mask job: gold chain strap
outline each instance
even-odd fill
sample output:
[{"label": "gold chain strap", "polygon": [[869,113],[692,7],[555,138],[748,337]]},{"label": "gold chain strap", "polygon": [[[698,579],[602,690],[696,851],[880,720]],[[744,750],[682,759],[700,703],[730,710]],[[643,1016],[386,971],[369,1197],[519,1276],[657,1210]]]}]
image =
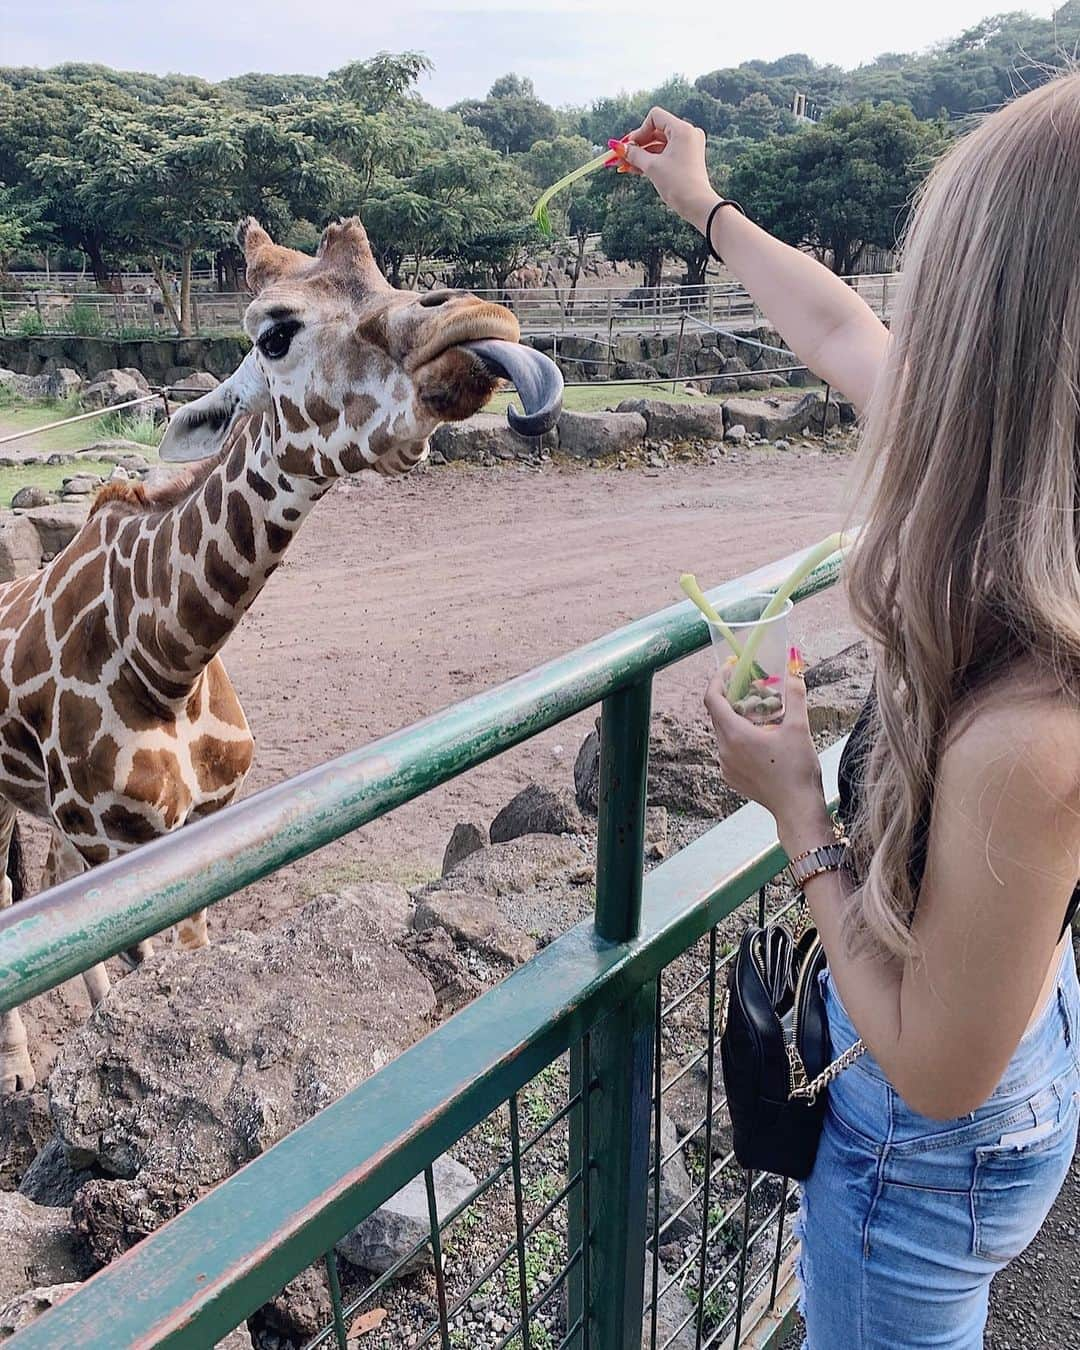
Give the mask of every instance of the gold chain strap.
[{"label": "gold chain strap", "polygon": [[794,1089],[790,1094],[790,1098],[804,1100],[812,1105],[820,1092],[826,1088],[844,1071],[858,1060],[867,1051],[863,1042],[860,1038],[850,1046],[811,1081]]}]

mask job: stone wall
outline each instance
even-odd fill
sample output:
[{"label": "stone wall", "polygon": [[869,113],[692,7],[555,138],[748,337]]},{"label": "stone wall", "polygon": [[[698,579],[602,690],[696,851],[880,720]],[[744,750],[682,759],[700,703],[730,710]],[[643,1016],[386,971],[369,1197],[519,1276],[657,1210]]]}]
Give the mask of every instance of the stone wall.
[{"label": "stone wall", "polygon": [[89,337],[0,337],[0,367],[33,377],[60,368],[72,368],[85,378],[91,378],[103,370],[133,368],[140,370],[151,385],[170,384],[196,371],[206,371],[220,379],[232,374],[251,346],[245,336],[235,337],[155,339],[126,341]]},{"label": "stone wall", "polygon": [[[796,359],[753,346],[727,335],[709,332],[688,323],[680,341],[678,333],[617,335],[611,348],[605,333],[526,337],[526,343],[548,354],[555,354],[566,379],[573,382],[619,379],[649,379],[696,375],[702,392],[719,394],[817,382],[813,376],[791,369]],[[164,338],[128,341],[91,337],[28,337],[0,336],[0,368],[32,376],[68,367],[87,379],[113,368],[134,368],[142,372],[151,385],[171,384],[195,371],[206,371],[222,380],[234,371],[250,347],[246,337]],[[767,346],[780,346],[780,338],[772,329],[762,328],[739,335]],[[761,373],[779,368],[789,372],[783,375]]]}]

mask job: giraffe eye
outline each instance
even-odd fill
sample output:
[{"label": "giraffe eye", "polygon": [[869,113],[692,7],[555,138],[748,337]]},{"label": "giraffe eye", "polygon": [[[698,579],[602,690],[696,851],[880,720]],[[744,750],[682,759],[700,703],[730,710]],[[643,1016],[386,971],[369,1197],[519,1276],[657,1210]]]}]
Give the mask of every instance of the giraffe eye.
[{"label": "giraffe eye", "polygon": [[274,324],[259,336],[257,345],[261,353],[268,359],[275,360],[284,357],[289,350],[293,338],[302,326],[298,320],[289,320]]}]

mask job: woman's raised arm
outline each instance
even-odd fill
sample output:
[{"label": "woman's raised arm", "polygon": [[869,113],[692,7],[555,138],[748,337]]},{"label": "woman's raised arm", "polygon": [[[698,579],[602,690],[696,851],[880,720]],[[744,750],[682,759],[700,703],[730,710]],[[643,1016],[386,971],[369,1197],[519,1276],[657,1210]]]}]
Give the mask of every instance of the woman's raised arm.
[{"label": "woman's raised arm", "polygon": [[[839,389],[860,409],[864,408],[876,381],[887,347],[888,331],[862,299],[830,271],[808,255],[777,240],[732,208],[725,208],[714,215],[710,241],[798,357],[816,374]],[[631,136],[626,155],[631,165],[651,181],[664,202],[703,234],[713,206],[721,199],[710,184],[705,159],[705,135],[699,128],[657,107]]]}]

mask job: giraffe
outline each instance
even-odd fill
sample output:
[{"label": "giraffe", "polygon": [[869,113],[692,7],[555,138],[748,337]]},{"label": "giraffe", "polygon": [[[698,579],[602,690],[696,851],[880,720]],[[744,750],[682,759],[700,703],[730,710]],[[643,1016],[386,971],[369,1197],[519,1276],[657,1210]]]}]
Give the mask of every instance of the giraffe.
[{"label": "giraffe", "polygon": [[[226,806],[238,794],[253,759],[254,738],[218,653],[277,567],[306,516],[340,477],[367,469],[391,475],[407,472],[425,456],[429,436],[440,422],[468,417],[487,401],[504,375],[517,382],[525,409],[515,424],[537,435],[557,417],[562,381],[551,362],[518,344],[518,324],[509,311],[462,292],[398,292],[379,274],[362,224],[354,218],[327,227],[314,258],[277,245],[250,217],[237,228],[254,297],[243,319],[253,347],[229,379],[173,416],[159,449],[162,460],[188,463],[164,485],[113,483],[100,490],[88,521],[67,548],[39,572],[0,588],[0,864],[9,859],[18,809],[48,823],[54,831],[45,884],[76,874]],[[0,1095],[35,1085],[19,1011],[0,1014]],[[205,910],[177,926],[178,942],[191,950],[207,944]],[[85,976],[92,1004],[108,993],[108,975],[98,966]],[[10,876],[2,876],[0,912],[17,898]],[[128,955],[136,962],[150,950],[145,942]]]}]

